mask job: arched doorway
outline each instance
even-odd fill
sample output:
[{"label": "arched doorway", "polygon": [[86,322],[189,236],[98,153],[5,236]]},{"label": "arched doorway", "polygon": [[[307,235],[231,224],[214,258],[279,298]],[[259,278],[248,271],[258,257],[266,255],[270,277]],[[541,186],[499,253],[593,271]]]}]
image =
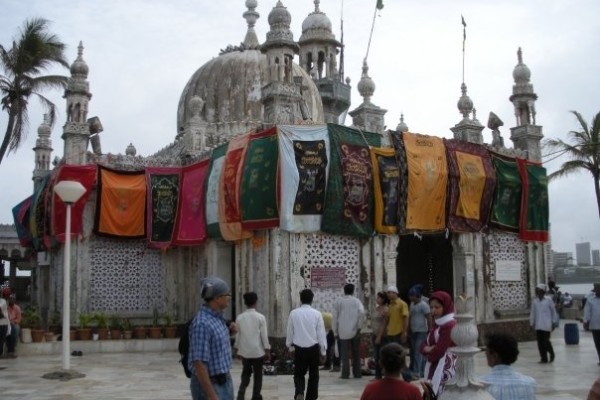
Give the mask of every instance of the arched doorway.
[{"label": "arched doorway", "polygon": [[419,283],[423,283],[426,296],[436,290],[443,290],[453,295],[454,286],[453,273],[452,248],[451,233],[447,238],[445,234],[431,234],[422,236],[406,235],[400,236],[397,250],[398,254],[396,262],[397,284],[402,299],[408,300],[407,292],[412,285]]}]

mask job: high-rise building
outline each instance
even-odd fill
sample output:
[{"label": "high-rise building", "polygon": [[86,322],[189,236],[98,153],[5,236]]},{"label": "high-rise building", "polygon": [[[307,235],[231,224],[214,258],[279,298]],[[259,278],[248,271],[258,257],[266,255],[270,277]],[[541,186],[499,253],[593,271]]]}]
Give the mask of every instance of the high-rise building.
[{"label": "high-rise building", "polygon": [[571,252],[557,252],[553,251],[553,265],[556,267],[563,267],[568,266],[573,264],[573,253]]},{"label": "high-rise building", "polygon": [[577,264],[580,266],[587,266],[591,265],[591,246],[590,242],[586,242],[582,243],[576,243],[576,254]]},{"label": "high-rise building", "polygon": [[600,266],[600,250],[596,249],[595,249],[593,250],[592,251],[592,261],[594,266]]}]

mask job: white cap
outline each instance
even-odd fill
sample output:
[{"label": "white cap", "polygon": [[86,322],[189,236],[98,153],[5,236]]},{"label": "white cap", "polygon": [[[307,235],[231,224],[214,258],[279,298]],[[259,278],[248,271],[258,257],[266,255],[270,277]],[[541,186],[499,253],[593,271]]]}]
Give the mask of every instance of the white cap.
[{"label": "white cap", "polygon": [[387,292],[393,292],[397,294],[399,293],[398,288],[395,286],[394,285],[390,285],[389,287],[388,285]]},{"label": "white cap", "polygon": [[542,283],[541,283],[536,286],[536,289],[539,289],[545,292],[547,291],[546,285]]}]

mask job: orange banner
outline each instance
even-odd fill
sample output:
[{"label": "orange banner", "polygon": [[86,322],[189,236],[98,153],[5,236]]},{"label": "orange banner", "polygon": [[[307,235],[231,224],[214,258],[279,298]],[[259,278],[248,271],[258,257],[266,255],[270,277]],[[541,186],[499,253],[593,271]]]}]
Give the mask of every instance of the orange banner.
[{"label": "orange banner", "polygon": [[443,230],[446,225],[446,210],[447,168],[445,147],[442,138],[418,134],[404,133],[403,138],[406,149],[406,155],[408,167],[408,196],[406,230]]},{"label": "orange banner", "polygon": [[486,183],[486,172],[484,167],[482,158],[477,155],[456,151],[456,157],[458,168],[460,175],[459,188],[460,192],[459,199],[456,210],[456,214],[461,217],[479,220],[481,216],[480,215],[481,202]]}]

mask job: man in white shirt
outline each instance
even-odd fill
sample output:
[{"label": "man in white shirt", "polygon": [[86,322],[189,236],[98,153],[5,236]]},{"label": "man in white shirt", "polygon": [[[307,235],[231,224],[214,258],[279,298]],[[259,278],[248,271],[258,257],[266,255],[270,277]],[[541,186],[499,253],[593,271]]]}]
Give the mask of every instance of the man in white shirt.
[{"label": "man in white shirt", "polygon": [[341,374],[341,379],[349,379],[350,368],[349,365],[349,348],[351,347],[352,351],[353,367],[353,376],[356,378],[361,378],[360,345],[360,333],[362,326],[365,312],[363,304],[354,295],[355,288],[353,284],[349,283],[344,286],[344,296],[337,299],[333,309],[333,332],[338,339],[340,344]]},{"label": "man in white shirt", "polygon": [[243,366],[240,386],[238,391],[237,400],[244,400],[246,388],[249,386],[251,376],[254,372],[252,400],[262,400],[261,391],[262,387],[263,365],[263,360],[270,361],[270,345],[268,339],[267,326],[265,316],[255,310],[258,298],[256,292],[248,292],[243,295],[244,303],[248,309],[244,312],[237,316],[236,321],[237,330],[235,345],[237,355],[241,357]]},{"label": "man in white shirt", "polygon": [[[550,341],[550,334],[558,322],[558,317],[554,303],[550,297],[546,296],[547,289],[545,284],[538,284],[535,289],[536,297],[533,301],[530,316],[530,324],[536,331],[536,337],[538,345],[538,349],[541,357],[539,363],[552,363],[555,357],[555,353],[552,345]],[[548,360],[548,354],[550,358]]]},{"label": "man in white shirt", "polygon": [[[301,306],[291,311],[288,320],[287,328],[286,345],[294,355],[294,370],[295,400],[316,400],[318,396],[319,370],[319,362],[325,360],[327,345],[323,319],[321,313],[311,306],[314,296],[313,292],[309,289],[305,289],[300,292]],[[305,377],[307,370],[309,374],[308,383],[306,387],[306,397],[304,397],[305,389]]]},{"label": "man in white shirt", "polygon": [[594,296],[588,298],[584,307],[583,323],[585,330],[591,330],[599,361],[597,365],[600,365],[600,283],[594,283]]}]

